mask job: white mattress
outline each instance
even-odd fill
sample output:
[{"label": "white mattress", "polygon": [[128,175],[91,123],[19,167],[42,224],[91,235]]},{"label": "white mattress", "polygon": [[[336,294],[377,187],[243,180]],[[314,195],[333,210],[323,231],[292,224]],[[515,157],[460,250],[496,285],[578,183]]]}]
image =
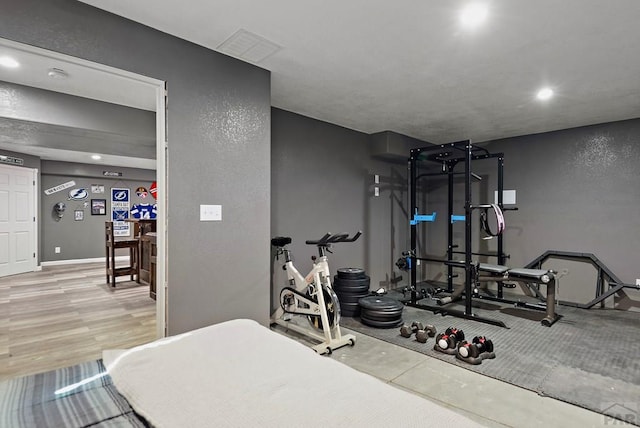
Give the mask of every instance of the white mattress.
[{"label": "white mattress", "polygon": [[475,427],[479,425],[470,420],[434,403],[394,387],[325,356],[321,356],[305,346],[270,330],[251,320],[234,320],[161,340],[127,351],[106,351],[103,356],[114,383],[136,411],[156,427],[180,428],[185,427],[418,427]]}]

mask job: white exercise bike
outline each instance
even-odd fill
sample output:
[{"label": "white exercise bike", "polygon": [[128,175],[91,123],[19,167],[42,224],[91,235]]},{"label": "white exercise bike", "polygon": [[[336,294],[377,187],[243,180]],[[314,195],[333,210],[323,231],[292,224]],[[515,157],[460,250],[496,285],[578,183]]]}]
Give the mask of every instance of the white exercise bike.
[{"label": "white exercise bike", "polygon": [[[332,234],[328,233],[318,240],[308,240],[305,244],[318,246],[319,257],[312,256],[313,267],[305,277],[297,270],[293,263],[290,250],[284,247],[292,242],[291,237],[276,237],[271,240],[271,244],[277,248],[276,257],[284,256],[285,263],[283,268],[287,273],[288,285],[280,291],[280,306],[272,315],[271,322],[322,342],[312,348],[320,354],[331,354],[334,350],[346,345],[354,346],[356,338],[351,334],[342,335],[339,324],[340,320],[340,304],[331,284],[331,275],[326,254],[332,244],[344,242],[355,242],[363,232],[359,231],[350,239],[347,234]],[[292,320],[293,315],[305,316],[314,330],[300,326]]]}]

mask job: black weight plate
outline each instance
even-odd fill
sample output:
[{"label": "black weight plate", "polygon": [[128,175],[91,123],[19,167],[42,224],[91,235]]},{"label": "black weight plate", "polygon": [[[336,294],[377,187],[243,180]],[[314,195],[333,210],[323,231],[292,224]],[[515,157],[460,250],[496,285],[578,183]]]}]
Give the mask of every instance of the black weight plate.
[{"label": "black weight plate", "polygon": [[358,289],[354,289],[348,288],[349,289],[338,288],[334,288],[334,291],[339,295],[345,295],[358,296],[361,298],[366,297],[370,295],[370,292],[368,288],[362,288]]},{"label": "black weight plate", "polygon": [[359,278],[342,278],[337,275],[334,275],[334,282],[335,282],[346,285],[358,285],[371,282],[370,281],[370,277],[367,275],[362,274],[364,275]]},{"label": "black weight plate", "polygon": [[361,315],[360,319],[362,323],[369,326],[379,328],[395,328],[403,324],[403,319],[398,320],[388,321],[381,321],[371,320]]},{"label": "black weight plate", "polygon": [[334,289],[335,293],[339,295],[348,295],[348,296],[361,298],[366,297],[371,295],[369,289],[367,288],[365,289],[356,290],[348,289],[347,290],[341,289]]},{"label": "black weight plate", "polygon": [[400,308],[391,310],[387,310],[383,311],[367,309],[367,308],[361,306],[364,312],[373,317],[381,319],[392,319],[397,318],[401,316],[404,308]]},{"label": "black weight plate", "polygon": [[365,274],[365,270],[360,268],[340,268],[338,269],[337,270],[337,276],[344,279],[357,279],[362,278]]},{"label": "black weight plate", "polygon": [[345,316],[352,317],[360,316],[360,307],[350,308],[343,309],[341,306],[341,316]]},{"label": "black weight plate", "polygon": [[373,314],[377,314],[381,316],[386,316],[384,315],[392,316],[396,314],[401,314],[404,309],[404,305],[391,308],[381,309],[372,309],[366,306],[363,306],[362,303],[363,298],[362,297],[359,301],[360,306],[362,307]]},{"label": "black weight plate", "polygon": [[361,302],[359,301],[360,306],[366,311],[371,314],[374,315],[381,317],[394,318],[392,317],[399,316],[403,311],[404,307],[385,310],[375,310],[367,308],[362,306]]},{"label": "black weight plate", "polygon": [[391,298],[382,296],[370,296],[362,298],[359,302],[361,307],[375,311],[380,312],[392,311],[396,311],[405,308],[403,304]]},{"label": "black weight plate", "polygon": [[356,295],[352,295],[336,293],[341,304],[344,303],[351,303],[358,307],[358,302],[361,297],[362,299],[362,296]]},{"label": "black weight plate", "polygon": [[348,302],[341,302],[340,305],[341,306],[341,310],[354,310],[359,308],[360,307],[356,304]]},{"label": "black weight plate", "polygon": [[382,322],[398,320],[398,319],[402,318],[402,314],[396,314],[392,316],[378,316],[374,314],[372,314],[361,308],[361,313],[367,318],[373,320]]},{"label": "black weight plate", "polygon": [[348,302],[342,302],[341,300],[340,305],[342,310],[346,309],[348,310],[352,310],[359,309],[359,307],[358,303]]},{"label": "black weight plate", "polygon": [[348,288],[353,287],[361,287],[365,285],[368,287],[370,283],[370,277],[366,275],[360,278],[356,279],[342,279],[336,275],[334,278],[334,287],[344,287]]}]

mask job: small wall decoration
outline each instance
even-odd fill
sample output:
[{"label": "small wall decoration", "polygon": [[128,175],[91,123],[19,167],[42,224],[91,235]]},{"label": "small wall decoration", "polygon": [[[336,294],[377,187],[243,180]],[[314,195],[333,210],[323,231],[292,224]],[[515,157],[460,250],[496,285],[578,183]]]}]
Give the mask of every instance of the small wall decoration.
[{"label": "small wall decoration", "polygon": [[136,190],[136,195],[141,198],[145,198],[148,196],[148,192],[146,188],[144,187],[138,187]]},{"label": "small wall decoration", "polygon": [[149,189],[150,194],[152,195],[154,199],[157,199],[157,183],[155,180],[151,185]]},{"label": "small wall decoration", "polygon": [[82,210],[75,210],[74,213],[74,220],[77,221],[83,221],[84,217],[84,211]]},{"label": "small wall decoration", "polygon": [[111,210],[114,229],[114,236],[130,236],[131,223],[127,221],[129,217],[130,203],[130,188],[111,188]]},{"label": "small wall decoration", "polygon": [[88,193],[86,189],[82,188],[77,188],[69,191],[69,200],[83,200],[87,198],[88,197]]},{"label": "small wall decoration", "polygon": [[103,194],[105,190],[104,185],[94,184],[92,184],[91,187],[91,192],[95,194]]},{"label": "small wall decoration", "polygon": [[45,195],[50,195],[61,191],[68,188],[72,187],[76,185],[75,181],[72,180],[65,183],[52,187],[48,189],[44,190]]},{"label": "small wall decoration", "polygon": [[53,217],[55,221],[59,221],[63,216],[66,209],[66,206],[64,202],[59,202],[55,204],[54,204],[52,212],[53,212]]},{"label": "small wall decoration", "polygon": [[106,199],[92,199],[91,202],[91,214],[94,215],[106,215]]},{"label": "small wall decoration", "polygon": [[143,203],[141,204],[134,204],[130,212],[133,218],[140,219],[157,219],[157,204],[149,204]]},{"label": "small wall decoration", "polygon": [[24,161],[22,158],[12,157],[13,156],[0,155],[0,163],[4,163],[14,165],[24,165]]}]

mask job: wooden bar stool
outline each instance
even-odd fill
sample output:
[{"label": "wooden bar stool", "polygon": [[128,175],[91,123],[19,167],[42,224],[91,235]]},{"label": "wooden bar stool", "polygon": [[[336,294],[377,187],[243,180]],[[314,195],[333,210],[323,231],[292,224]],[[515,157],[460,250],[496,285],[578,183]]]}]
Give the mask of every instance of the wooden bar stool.
[{"label": "wooden bar stool", "polygon": [[[111,283],[111,287],[115,287],[116,281],[116,277],[121,276],[130,275],[133,282],[135,275],[139,279],[139,245],[137,225],[134,225],[134,235],[135,239],[114,239],[114,226],[112,221],[107,221],[105,224],[106,262],[106,279],[107,283]],[[129,249],[129,264],[126,266],[116,267],[115,255],[116,249],[124,248]]]}]

